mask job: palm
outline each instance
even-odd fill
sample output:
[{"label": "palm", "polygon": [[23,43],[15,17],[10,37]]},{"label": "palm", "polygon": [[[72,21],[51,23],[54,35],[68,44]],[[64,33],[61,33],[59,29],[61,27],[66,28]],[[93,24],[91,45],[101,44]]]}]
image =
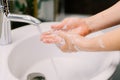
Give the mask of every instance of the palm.
[{"label": "palm", "polygon": [[90,33],[89,27],[88,26],[85,22],[85,19],[75,18],[67,18],[65,19],[60,23],[56,25],[53,25],[52,28],[58,30],[62,30],[60,29],[67,31],[71,31],[72,33],[79,34],[83,36],[84,36]]}]

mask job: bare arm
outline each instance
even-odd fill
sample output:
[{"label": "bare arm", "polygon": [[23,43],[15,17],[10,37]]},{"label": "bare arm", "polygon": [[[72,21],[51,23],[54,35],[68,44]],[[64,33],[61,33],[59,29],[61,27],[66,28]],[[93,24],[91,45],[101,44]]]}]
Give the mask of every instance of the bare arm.
[{"label": "bare arm", "polygon": [[74,45],[76,45],[80,50],[95,51],[111,51],[120,50],[120,28],[116,29],[110,32],[108,32],[102,35],[89,39],[81,39],[80,36],[78,41],[74,39],[75,43],[74,41]]},{"label": "bare arm", "polygon": [[119,0],[116,4],[109,8],[95,15],[88,18],[86,18],[86,23],[89,25],[91,32],[97,31],[102,29],[110,27],[116,25],[120,23],[120,2]]}]

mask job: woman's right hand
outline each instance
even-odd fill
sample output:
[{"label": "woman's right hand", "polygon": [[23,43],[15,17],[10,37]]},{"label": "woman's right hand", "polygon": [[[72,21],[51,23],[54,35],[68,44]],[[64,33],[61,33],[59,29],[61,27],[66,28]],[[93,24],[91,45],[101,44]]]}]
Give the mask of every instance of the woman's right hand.
[{"label": "woman's right hand", "polygon": [[64,20],[57,24],[52,25],[51,28],[54,30],[58,30],[71,31],[71,33],[75,33],[81,35],[81,36],[85,36],[91,32],[90,27],[89,29],[89,25],[87,25],[86,20],[87,19],[82,18],[84,19],[73,17],[69,18],[65,18]]}]

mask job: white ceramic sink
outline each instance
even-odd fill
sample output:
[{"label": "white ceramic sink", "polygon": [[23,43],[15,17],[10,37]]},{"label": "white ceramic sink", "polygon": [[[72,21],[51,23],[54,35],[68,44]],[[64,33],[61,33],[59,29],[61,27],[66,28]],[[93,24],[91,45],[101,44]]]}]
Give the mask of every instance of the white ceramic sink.
[{"label": "white ceramic sink", "polygon": [[[0,75],[0,80],[27,80],[29,74],[34,73],[41,73],[45,76],[46,80],[108,80],[110,77],[114,72],[119,62],[119,53],[118,51],[110,52],[85,52],[81,51],[76,53],[64,53],[59,50],[56,46],[52,44],[50,45],[40,42],[40,34],[36,27],[32,25],[28,25],[14,30],[12,31],[13,41],[10,45],[4,46],[0,46],[0,68],[1,72],[0,70],[1,77]],[[42,32],[46,31],[50,29],[50,25],[54,23],[42,23],[40,26]],[[90,35],[88,36],[91,37],[101,34],[101,32],[97,32]]]}]

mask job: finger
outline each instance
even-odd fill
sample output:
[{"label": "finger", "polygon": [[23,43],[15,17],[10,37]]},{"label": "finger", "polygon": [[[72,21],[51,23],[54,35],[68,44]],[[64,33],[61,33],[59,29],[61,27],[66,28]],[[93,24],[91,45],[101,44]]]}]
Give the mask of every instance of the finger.
[{"label": "finger", "polygon": [[45,41],[43,42],[47,41],[51,41],[51,43],[59,43],[60,42],[62,38],[54,34],[50,35],[47,35],[41,36],[41,41]]},{"label": "finger", "polygon": [[[57,34],[63,39],[58,43],[58,44],[62,45],[58,47],[64,52],[69,52],[70,51],[69,48],[69,40],[66,32],[60,31],[59,30]],[[63,43],[63,41],[64,41],[64,42]],[[64,44],[61,44],[62,43]]]},{"label": "finger", "polygon": [[64,21],[67,26],[66,30],[68,30],[78,27],[78,26],[80,23],[80,19],[78,18],[74,18],[70,17],[72,18],[68,18],[65,20]]},{"label": "finger", "polygon": [[64,37],[65,43],[64,45],[60,47],[63,52],[76,52],[77,51],[76,46],[79,47],[77,46],[82,45],[78,43],[81,42],[82,38],[83,39],[85,38],[81,36],[76,34],[66,33],[61,31],[60,33],[59,31],[59,37],[60,35],[63,39]]},{"label": "finger", "polygon": [[56,43],[56,40],[54,39],[43,39],[43,43],[46,43],[51,44]]},{"label": "finger", "polygon": [[79,32],[80,32],[78,28],[74,28],[76,29],[69,30],[68,33],[73,34],[79,34]]},{"label": "finger", "polygon": [[47,38],[45,37],[50,36],[54,33],[53,32],[51,29],[50,31],[44,32],[40,35],[40,39],[42,42],[42,39]]},{"label": "finger", "polygon": [[64,23],[61,22],[61,23],[53,25],[50,27],[54,30],[59,30],[63,28],[64,27]]},{"label": "finger", "polygon": [[49,31],[44,32],[40,35],[49,35],[53,33],[54,31],[53,30],[49,30]]},{"label": "finger", "polygon": [[55,30],[59,30],[64,28],[65,30],[64,26],[65,28],[65,26],[69,20],[69,18],[65,18],[64,20],[57,24],[52,25],[51,28]]},{"label": "finger", "polygon": [[50,36],[48,35],[43,35],[43,33],[40,37],[41,42],[44,38],[45,40],[47,36]]},{"label": "finger", "polygon": [[56,37],[52,35],[41,35],[40,39],[41,37],[41,40],[46,39],[54,39]]}]

